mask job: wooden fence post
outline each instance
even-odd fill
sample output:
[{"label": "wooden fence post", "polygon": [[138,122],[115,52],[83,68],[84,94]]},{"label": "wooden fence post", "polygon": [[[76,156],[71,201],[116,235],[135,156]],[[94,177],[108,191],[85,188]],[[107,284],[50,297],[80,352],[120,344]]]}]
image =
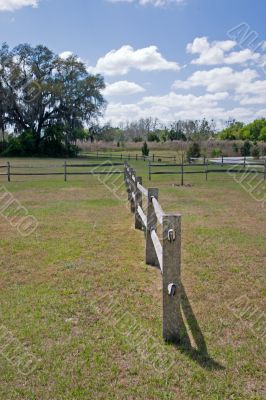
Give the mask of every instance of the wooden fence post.
[{"label": "wooden fence post", "polygon": [[129,197],[130,203],[130,208],[132,213],[135,213],[135,201],[133,196],[135,191],[135,183],[132,176],[135,175],[135,170],[133,168],[129,168],[129,179],[130,199]]},{"label": "wooden fence post", "polygon": [[142,230],[143,224],[138,212],[138,207],[139,205],[142,209],[142,194],[137,185],[139,182],[142,186],[142,177],[136,177],[135,188],[135,229],[137,229]]},{"label": "wooden fence post", "polygon": [[163,218],[163,338],[167,341],[176,342],[180,341],[181,337],[182,316],[181,313],[181,215],[165,215]]},{"label": "wooden fence post", "polygon": [[125,161],[124,166],[124,180],[126,187],[127,185],[127,164]]},{"label": "wooden fence post", "polygon": [[205,172],[206,176],[206,181],[208,181],[208,177],[209,169],[208,171],[209,167],[208,169],[209,165],[208,166],[209,163],[207,159],[206,164],[206,168]]},{"label": "wooden fence post", "polygon": [[149,159],[148,169],[149,167],[149,181],[151,181],[151,164]]},{"label": "wooden fence post", "polygon": [[127,170],[126,177],[126,182],[128,197],[128,201],[131,201],[131,194],[130,179],[130,175],[128,171]]},{"label": "wooden fence post", "polygon": [[128,168],[127,170],[128,166],[128,164],[129,163],[125,162],[124,167],[124,180],[126,188],[126,190],[128,194],[128,201],[130,201],[131,194],[130,194],[129,177]]},{"label": "wooden fence post", "polygon": [[264,166],[264,182],[266,179],[266,161],[265,159]]},{"label": "wooden fence post", "polygon": [[10,167],[10,162],[7,162],[7,172],[8,182],[12,181],[11,180]]},{"label": "wooden fence post", "polygon": [[67,164],[65,160],[64,165],[64,181],[67,182]]},{"label": "wooden fence post", "polygon": [[151,234],[152,231],[157,229],[157,219],[156,214],[155,214],[153,205],[152,200],[153,197],[157,199],[158,201],[158,189],[156,188],[152,188],[148,189],[148,199],[147,220],[146,242],[146,264],[153,266],[159,266],[159,262],[157,256],[152,239]]},{"label": "wooden fence post", "polygon": [[181,186],[184,186],[184,156],[182,153],[182,157],[181,172]]}]

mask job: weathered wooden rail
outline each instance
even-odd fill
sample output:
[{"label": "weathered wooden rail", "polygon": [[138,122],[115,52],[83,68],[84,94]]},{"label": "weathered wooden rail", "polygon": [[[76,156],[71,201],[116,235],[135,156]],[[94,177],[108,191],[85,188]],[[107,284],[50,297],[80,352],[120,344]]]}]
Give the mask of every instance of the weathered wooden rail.
[{"label": "weathered wooden rail", "polygon": [[220,163],[205,159],[203,163],[202,162],[196,163],[170,163],[154,163],[149,161],[148,168],[149,180],[152,181],[152,175],[181,175],[181,184],[185,183],[184,182],[184,176],[187,174],[204,174],[207,181],[209,174],[214,173],[246,173],[247,171],[251,174],[264,174],[264,180],[266,180],[266,160],[261,162],[246,162],[246,160],[241,163],[239,162],[224,162],[224,157]]},{"label": "weathered wooden rail", "polygon": [[[0,176],[6,176],[9,183],[11,181],[11,177],[20,176],[64,176],[64,181],[66,182],[68,176],[83,175],[99,175],[120,174],[124,174],[123,168],[119,169],[113,169],[119,167],[124,167],[124,163],[115,162],[109,163],[83,163],[69,164],[65,161],[64,164],[42,165],[12,165],[7,161],[6,165],[0,165],[0,171],[4,169],[4,172],[0,172]],[[79,170],[80,168],[84,169],[83,171]],[[61,171],[54,171],[59,169]]]},{"label": "weathered wooden rail", "polygon": [[163,160],[167,161],[168,160],[174,162],[177,160],[176,156],[163,156],[156,154],[152,154],[148,156],[145,156],[141,154],[139,154],[127,153],[129,154],[116,152],[110,153],[104,152],[102,153],[98,151],[99,152],[91,152],[87,153],[87,152],[81,154],[85,157],[93,159],[105,159],[114,160],[112,159],[131,161],[131,160],[140,161],[150,161],[155,162],[155,161],[159,162]]},{"label": "weathered wooden rail", "polygon": [[[168,214],[164,212],[160,205],[158,200],[159,192],[157,188],[152,188],[146,189],[142,184],[142,178],[137,176],[133,168],[132,168],[125,162],[124,178],[130,204],[131,212],[134,213],[135,223],[135,228],[145,232],[146,244],[145,256],[146,264],[157,267],[161,270],[163,291],[162,299],[163,303],[163,338],[167,341],[175,342],[180,341],[181,337],[182,316],[181,313],[181,221],[181,215],[177,214]],[[147,197],[147,210],[143,209],[143,197]],[[159,224],[163,227],[160,239],[157,230]]]}]

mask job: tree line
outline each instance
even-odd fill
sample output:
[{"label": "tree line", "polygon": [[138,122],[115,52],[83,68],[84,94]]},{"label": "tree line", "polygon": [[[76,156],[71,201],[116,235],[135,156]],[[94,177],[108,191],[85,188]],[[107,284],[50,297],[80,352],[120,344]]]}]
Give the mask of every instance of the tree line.
[{"label": "tree line", "polygon": [[178,140],[181,141],[201,141],[213,139],[220,140],[235,140],[258,142],[256,141],[266,142],[266,119],[258,119],[246,125],[242,122],[231,120],[225,122],[225,128],[221,130],[217,129],[216,121],[212,120],[208,121],[207,119],[197,120],[180,120],[171,122],[167,125],[161,122],[156,118],[147,118],[122,124],[117,127],[113,127],[110,123],[103,126],[95,127],[86,137],[92,141],[97,140],[116,142],[120,145],[127,141],[134,142],[141,142],[145,141],[154,142],[162,142]]}]

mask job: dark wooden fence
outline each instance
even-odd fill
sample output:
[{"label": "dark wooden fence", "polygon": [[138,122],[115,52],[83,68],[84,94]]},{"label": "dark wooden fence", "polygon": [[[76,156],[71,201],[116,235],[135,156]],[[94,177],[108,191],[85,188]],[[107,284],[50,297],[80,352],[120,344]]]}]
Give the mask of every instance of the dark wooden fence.
[{"label": "dark wooden fence", "polygon": [[[162,296],[163,308],[163,338],[167,341],[179,341],[181,337],[182,316],[181,313],[181,221],[181,215],[177,214],[165,214],[158,201],[159,193],[158,188],[152,188],[146,189],[142,184],[142,177],[137,177],[134,170],[126,162],[124,172],[124,178],[130,204],[131,211],[134,215],[135,221],[135,228],[145,232],[146,243],[145,258],[147,264],[159,268],[162,274],[163,292]],[[161,241],[157,232],[158,223],[162,226]],[[147,198],[147,209],[144,211],[143,202],[143,197]]]},{"label": "dark wooden fence", "polygon": [[177,159],[176,156],[161,156],[156,154],[152,154],[149,156],[144,156],[141,154],[125,153],[113,152],[115,153],[95,152],[91,152],[87,153],[82,153],[82,156],[85,157],[93,159],[105,159],[114,160],[112,159],[131,161],[133,160],[138,161],[150,161],[155,162],[155,161],[159,162],[164,160],[166,163],[168,159],[168,161],[171,162],[176,162]]},{"label": "dark wooden fence", "polygon": [[[99,175],[120,174],[124,174],[124,163],[115,162],[97,163],[82,163],[70,164],[66,162],[62,164],[40,165],[39,164],[33,165],[11,165],[9,161],[4,165],[0,165],[0,171],[0,176],[6,176],[9,183],[11,181],[11,177],[22,176],[63,176],[66,182],[68,176],[79,175]],[[119,169],[115,167],[122,167]]]},{"label": "dark wooden fence", "polygon": [[264,175],[264,180],[266,180],[266,160],[261,162],[248,162],[246,159],[241,162],[231,162],[227,161],[223,158],[220,162],[214,162],[213,160],[209,160],[205,159],[203,163],[201,160],[200,162],[182,163],[179,164],[175,163],[168,163],[166,164],[149,162],[148,168],[149,180],[152,181],[152,175],[181,175],[181,185],[184,184],[184,176],[187,174],[204,174],[207,181],[209,174],[214,173],[241,173],[262,174]]}]

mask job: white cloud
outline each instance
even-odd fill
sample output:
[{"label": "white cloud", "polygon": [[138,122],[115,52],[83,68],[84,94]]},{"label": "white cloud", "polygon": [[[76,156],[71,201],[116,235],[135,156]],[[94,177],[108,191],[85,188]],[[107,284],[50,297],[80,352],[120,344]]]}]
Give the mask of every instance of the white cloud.
[{"label": "white cloud", "polygon": [[[172,92],[163,96],[148,96],[136,103],[132,104],[126,104],[111,102],[109,103],[106,111],[105,120],[109,120],[115,124],[122,122],[130,121],[151,116],[155,116],[164,122],[168,122],[177,119],[199,119],[204,117],[208,118],[225,119],[232,114],[228,115],[219,103],[228,98],[228,93],[222,93],[208,94],[201,96],[196,96],[191,94],[185,95],[178,95]],[[237,118],[237,113],[244,114],[244,109],[247,116],[250,112],[244,108],[233,110],[233,116]]]},{"label": "white cloud", "polygon": [[265,105],[266,103],[266,94],[259,96],[250,96],[246,95],[242,96],[236,96],[235,99],[237,102],[238,100],[241,105],[257,105],[261,104]]},{"label": "white cloud", "polygon": [[65,51],[61,53],[60,52],[59,57],[64,60],[68,59],[68,58],[73,56],[74,55],[73,52],[69,51]]},{"label": "white cloud", "polygon": [[128,45],[123,45],[119,50],[112,50],[98,60],[96,67],[89,67],[89,72],[98,73],[111,76],[118,75],[125,75],[132,69],[136,69],[142,71],[162,71],[171,70],[176,71],[180,70],[180,66],[175,62],[168,61],[161,55],[156,46],[150,46],[136,50],[132,47]]},{"label": "white cloud", "polygon": [[[155,100],[153,104],[131,103],[130,104],[114,103],[113,102],[109,103],[106,111],[105,120],[117,125],[122,122],[133,121],[142,118],[154,117],[155,116],[165,123],[175,120],[182,119],[201,119],[204,117],[208,119],[223,120],[227,120],[230,118],[234,118],[239,120],[248,121],[252,120],[256,114],[250,109],[242,107],[237,107],[230,110],[226,110],[222,107],[218,105],[210,104],[204,100],[204,104],[197,100],[195,100],[193,107],[185,106],[184,108],[180,103],[179,106],[171,107],[165,101],[163,104],[159,97],[157,105]],[[262,110],[257,116],[265,116],[265,112]]]},{"label": "white cloud", "polygon": [[[189,89],[193,87],[197,87],[201,86],[206,87],[208,92],[212,92],[232,90],[242,91],[247,89],[252,82],[258,77],[258,73],[254,70],[250,69],[246,69],[242,71],[235,71],[229,67],[222,67],[220,68],[215,68],[208,71],[197,71],[190,76],[186,81],[182,81],[178,80],[173,83],[173,89]],[[246,89],[243,89],[244,86]]]},{"label": "white cloud", "polygon": [[0,0],[0,12],[3,11],[14,11],[21,8],[28,6],[37,7],[38,3],[38,0]]},{"label": "white cloud", "polygon": [[263,109],[256,112],[256,117],[259,118],[265,118],[266,116],[266,109]]},{"label": "white cloud", "polygon": [[168,5],[173,4],[180,5],[178,4],[184,3],[185,0],[107,0],[108,2],[115,3],[119,3],[123,2],[128,3],[138,3],[138,4],[143,6],[150,5],[157,7],[164,7]]},{"label": "white cloud", "polygon": [[228,96],[228,92],[224,92],[212,94],[207,94],[200,96],[196,96],[192,94],[183,95],[174,93],[173,91],[168,94],[163,96],[154,96],[144,97],[138,104],[147,104],[160,106],[169,108],[169,109],[178,107],[190,110],[194,108],[199,108],[213,107],[217,106],[219,101],[225,100]]},{"label": "white cloud", "polygon": [[235,95],[233,99],[241,105],[245,105],[266,104],[266,80],[255,79],[259,76],[257,71],[251,69],[247,69],[240,71],[235,71],[229,67],[220,67],[222,68],[217,68],[207,71],[198,71],[194,73],[185,81],[175,81],[172,87],[174,90],[183,89],[189,89],[202,86],[210,93],[215,93],[219,91],[232,91]]},{"label": "white cloud", "polygon": [[196,37],[193,42],[187,45],[187,52],[191,54],[197,54],[200,56],[196,59],[192,60],[191,64],[204,65],[234,64],[242,64],[248,61],[259,61],[261,56],[259,53],[255,53],[249,49],[245,49],[240,51],[229,52],[238,44],[236,42],[231,40],[221,41],[217,41],[209,42],[207,37]]},{"label": "white cloud", "polygon": [[146,89],[141,86],[133,82],[125,81],[119,81],[112,84],[108,84],[106,85],[106,89],[104,91],[104,95],[109,96],[122,96],[131,95],[144,92],[145,90]]},{"label": "white cloud", "polygon": [[266,41],[264,41],[261,43],[261,47],[262,51],[266,51]]},{"label": "white cloud", "polygon": [[266,104],[266,80],[255,80],[257,81],[247,82],[242,82],[242,84],[237,88],[236,93],[235,100],[240,102],[241,105],[245,105]]}]

